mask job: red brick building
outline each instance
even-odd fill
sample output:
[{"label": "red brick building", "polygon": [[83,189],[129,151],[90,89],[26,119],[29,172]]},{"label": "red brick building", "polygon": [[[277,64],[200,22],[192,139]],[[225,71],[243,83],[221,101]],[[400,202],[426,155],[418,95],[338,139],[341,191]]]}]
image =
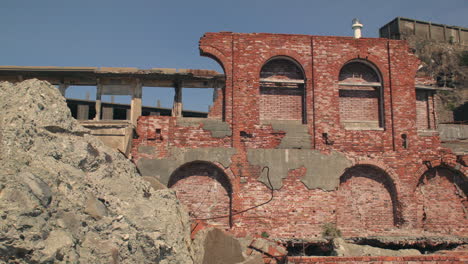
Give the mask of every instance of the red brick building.
[{"label": "red brick building", "polygon": [[418,236],[426,234],[468,236],[468,202],[467,157],[457,156],[447,149],[442,148],[436,131],[433,92],[415,89],[415,77],[419,63],[404,41],[383,39],[276,34],[245,34],[222,32],[205,34],[200,41],[201,54],[215,59],[223,68],[225,75],[225,87],[217,90],[216,99],[207,119],[158,116],[141,116],[138,120],[137,137],[133,142],[132,158],[144,176],[154,176],[167,186],[175,189],[179,198],[189,209],[192,217],[223,228],[237,235],[268,235],[273,238],[294,239],[310,239],[321,237],[324,224],[333,223],[348,237],[387,236],[405,235]]}]

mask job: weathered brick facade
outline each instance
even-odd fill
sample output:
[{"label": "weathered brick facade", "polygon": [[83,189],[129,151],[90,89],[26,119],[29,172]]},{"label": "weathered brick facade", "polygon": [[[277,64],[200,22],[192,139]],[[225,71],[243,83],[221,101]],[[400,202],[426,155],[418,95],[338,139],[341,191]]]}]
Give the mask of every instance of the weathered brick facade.
[{"label": "weathered brick facade", "polygon": [[[222,32],[205,34],[200,41],[200,54],[216,59],[224,69],[226,80],[224,89],[219,90],[209,116],[210,122],[171,117],[140,116],[132,154],[133,159],[143,173],[157,177],[165,184],[175,189],[181,201],[187,205],[193,217],[228,230],[237,235],[267,234],[274,238],[320,238],[324,223],[335,223],[345,237],[430,234],[468,236],[467,178],[468,168],[456,161],[463,159],[442,148],[436,131],[433,99],[431,93],[415,95],[415,76],[419,63],[404,41],[381,39],[271,34],[242,34]],[[161,172],[146,168],[152,163],[161,165]],[[224,130],[220,126],[228,126],[228,133]]]}]

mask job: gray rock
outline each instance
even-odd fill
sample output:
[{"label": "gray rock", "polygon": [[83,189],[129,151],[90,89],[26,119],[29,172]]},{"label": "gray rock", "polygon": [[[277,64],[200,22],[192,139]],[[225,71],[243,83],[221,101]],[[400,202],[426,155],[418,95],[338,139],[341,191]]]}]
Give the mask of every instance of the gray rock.
[{"label": "gray rock", "polygon": [[220,263],[227,264],[233,264],[245,262],[245,258],[243,252],[247,248],[242,248],[240,243],[237,239],[226,233],[216,228],[208,228],[197,233],[194,243],[196,245],[195,252],[196,259],[195,263],[204,264],[216,264]]},{"label": "gray rock", "polygon": [[25,172],[20,174],[20,176],[23,180],[28,186],[33,194],[41,203],[45,207],[49,205],[51,201],[52,197],[52,193],[48,185],[43,181],[42,180],[31,173],[27,172]]},{"label": "gray rock", "polygon": [[108,215],[108,211],[105,205],[100,201],[94,197],[95,196],[90,195],[86,203],[85,212],[86,213],[95,219],[100,219]]},{"label": "gray rock", "polygon": [[394,250],[386,249],[364,245],[358,245],[345,242],[342,238],[335,238],[332,243],[333,245],[333,255],[338,256],[398,256],[410,256],[421,255],[421,252],[415,249],[408,249]]},{"label": "gray rock", "polygon": [[151,187],[155,190],[167,189],[167,187],[158,181],[155,177],[147,176],[143,176],[142,178],[149,183]]}]

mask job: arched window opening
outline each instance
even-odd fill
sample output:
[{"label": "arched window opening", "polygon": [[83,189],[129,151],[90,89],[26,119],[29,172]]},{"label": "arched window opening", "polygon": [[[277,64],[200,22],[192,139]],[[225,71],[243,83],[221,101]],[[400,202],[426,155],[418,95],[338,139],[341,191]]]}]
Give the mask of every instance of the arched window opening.
[{"label": "arched window opening", "polygon": [[206,220],[209,224],[223,228],[228,228],[232,226],[232,186],[226,173],[219,167],[209,162],[201,161],[192,161],[181,166],[172,173],[168,183],[168,187],[174,189],[179,200],[189,209],[189,213],[192,219]]},{"label": "arched window opening", "polygon": [[339,228],[347,235],[353,236],[358,235],[362,232],[371,232],[380,233],[397,226],[401,225],[403,221],[396,187],[394,182],[388,174],[379,168],[368,165],[358,165],[348,169],[340,178],[340,184],[337,197],[339,206],[337,213],[337,223]]},{"label": "arched window opening", "polygon": [[419,198],[417,214],[423,229],[432,232],[439,232],[454,235],[462,235],[468,233],[468,179],[460,172],[443,166],[439,166],[427,170],[422,176],[419,181],[416,193]]},{"label": "arched window opening", "polygon": [[372,65],[364,61],[359,60],[355,60],[344,65],[339,74],[339,95],[340,117],[341,123],[347,129],[366,130],[379,129],[384,127],[383,120],[383,104],[382,79],[379,74],[377,69]]},{"label": "arched window opening", "polygon": [[305,78],[303,70],[298,63],[287,57],[275,57],[267,62],[262,68],[260,74],[260,101],[259,99],[260,120],[296,120],[306,123],[305,112]]}]

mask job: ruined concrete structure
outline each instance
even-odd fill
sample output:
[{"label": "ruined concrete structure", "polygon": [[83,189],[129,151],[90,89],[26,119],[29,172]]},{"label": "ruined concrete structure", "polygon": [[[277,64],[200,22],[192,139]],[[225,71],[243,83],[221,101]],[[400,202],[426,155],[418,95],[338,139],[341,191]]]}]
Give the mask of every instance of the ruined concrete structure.
[{"label": "ruined concrete structure", "polygon": [[225,86],[219,90],[208,119],[155,116],[143,116],[139,118],[131,155],[143,175],[156,177],[164,184],[176,190],[178,196],[188,207],[193,218],[224,228],[237,235],[262,234],[275,238],[296,239],[313,239],[321,236],[324,223],[335,223],[345,237],[451,235],[466,237],[468,233],[468,205],[467,156],[457,156],[447,149],[441,147],[435,123],[433,92],[423,85],[415,85],[415,77],[419,63],[404,41],[382,39],[276,34],[245,34],[221,32],[205,34],[200,40],[200,53],[219,62],[225,72]]},{"label": "ruined concrete structure", "polygon": [[[74,100],[66,100],[73,115],[77,120],[82,120],[81,124],[87,128],[91,129],[92,133],[110,146],[128,155],[130,151],[134,129],[137,123],[137,118],[142,115],[159,115],[199,117],[206,117],[206,113],[182,110],[182,88],[216,88],[222,86],[224,77],[215,71],[209,70],[185,69],[157,68],[148,69],[103,67],[57,67],[41,66],[37,67],[23,66],[0,66],[0,80],[14,83],[33,78],[46,81],[57,86],[61,93],[65,95],[67,89],[71,86],[96,86],[96,101]],[[142,106],[142,87],[154,87],[173,88],[176,92],[172,109],[165,109]],[[103,95],[126,95],[131,97],[131,105],[118,105],[101,101]]]},{"label": "ruined concrete structure", "polygon": [[394,39],[404,39],[410,36],[415,36],[422,39],[433,40],[440,42],[446,42],[454,44],[458,44],[464,46],[468,46],[468,28],[441,24],[407,18],[401,17],[397,17],[380,28],[379,33],[380,37]]}]

